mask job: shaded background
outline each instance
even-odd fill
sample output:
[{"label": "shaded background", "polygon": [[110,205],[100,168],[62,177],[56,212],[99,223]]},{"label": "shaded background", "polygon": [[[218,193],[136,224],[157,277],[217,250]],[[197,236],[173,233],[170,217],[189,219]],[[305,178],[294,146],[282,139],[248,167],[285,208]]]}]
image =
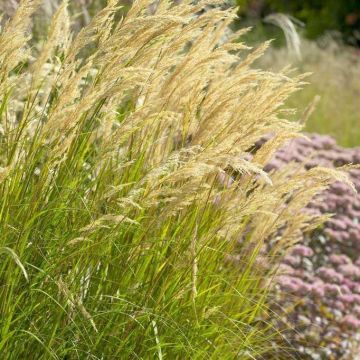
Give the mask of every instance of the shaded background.
[{"label": "shaded background", "polygon": [[327,32],[332,31],[337,31],[347,43],[356,46],[360,45],[360,0],[301,0],[235,0],[239,8],[239,17],[255,20],[262,18],[271,13],[278,12],[289,14],[293,16],[304,23],[306,38],[315,39]]},{"label": "shaded background", "polygon": [[[271,48],[258,64],[266,69],[277,70],[289,64],[296,68],[298,73],[309,72],[313,74],[306,79],[310,83],[303,90],[292,96],[287,104],[298,109],[297,117],[309,107],[315,108],[307,123],[306,131],[324,134],[331,134],[342,146],[351,147],[360,145],[360,7],[360,0],[339,1],[335,0],[237,0],[239,18],[233,25],[237,28],[251,25],[252,29],[245,37],[245,42],[255,46],[266,40],[273,39]],[[299,42],[299,49],[300,56],[293,56],[289,50],[283,28],[266,21],[267,17],[275,13],[286,14],[294,26]]]}]

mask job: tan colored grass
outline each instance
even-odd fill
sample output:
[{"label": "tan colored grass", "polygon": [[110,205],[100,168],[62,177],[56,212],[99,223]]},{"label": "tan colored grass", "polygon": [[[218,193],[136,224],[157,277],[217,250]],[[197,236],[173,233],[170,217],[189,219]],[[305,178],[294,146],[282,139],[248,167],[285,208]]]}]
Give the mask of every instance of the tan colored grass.
[{"label": "tan colored grass", "polygon": [[[233,295],[223,298],[221,309],[231,321],[239,316],[237,306],[239,279],[258,277],[263,289],[278,263],[278,255],[297,241],[301,233],[317,225],[320,220],[302,212],[303,206],[335,178],[346,179],[339,173],[317,168],[305,174],[292,168],[270,176],[263,171],[266,161],[284,142],[298,134],[303,126],[287,120],[282,109],[287,98],[302,86],[302,76],[292,78],[286,70],[278,73],[253,69],[250,65],[266,51],[267,43],[251,51],[243,44],[232,43],[237,33],[224,42],[221,36],[235,16],[235,10],[222,11],[216,7],[200,16],[199,12],[208,2],[183,1],[177,6],[162,0],[152,16],[148,11],[148,1],[136,0],[127,16],[115,21],[119,2],[112,0],[76,36],[69,34],[69,19],[65,2],[58,10],[49,29],[48,40],[36,55],[28,47],[28,25],[38,3],[25,0],[12,20],[7,24],[0,37],[0,99],[6,106],[1,118],[2,138],[0,165],[8,173],[3,179],[3,224],[15,227],[11,222],[21,217],[23,225],[35,222],[32,218],[36,213],[40,219],[49,211],[67,206],[72,211],[73,189],[78,189],[78,175],[88,166],[88,188],[83,189],[75,205],[83,207],[87,216],[78,217],[75,224],[70,214],[63,226],[71,225],[68,238],[53,252],[63,254],[68,272],[56,267],[51,270],[59,291],[71,304],[70,315],[63,321],[71,323],[76,308],[97,332],[99,328],[91,312],[97,312],[97,305],[91,309],[79,295],[71,293],[70,284],[83,283],[89,268],[93,269],[92,282],[101,273],[105,285],[110,278],[108,261],[111,253],[105,237],[123,226],[131,234],[138,228],[147,233],[133,238],[126,262],[134,263],[144,255],[157,256],[160,240],[176,219],[185,219],[196,210],[194,224],[186,222],[176,232],[175,252],[188,243],[190,262],[179,256],[162,259],[158,268],[149,260],[145,273],[158,273],[148,292],[158,287],[158,278],[166,268],[167,276],[191,272],[187,285],[174,298],[180,306],[188,291],[196,309],[199,296],[211,290],[211,281],[201,276],[206,270],[202,264],[208,251],[219,251],[214,265],[229,283],[228,291]],[[243,265],[229,276],[221,263],[223,244],[230,244],[228,251],[240,240]],[[267,240],[275,235],[277,245],[267,257],[269,267],[256,267],[256,261]],[[245,155],[258,139],[270,133],[276,136],[250,161],[245,160]],[[101,260],[77,260],[89,256],[84,250],[67,254],[68,249],[90,243],[95,246]],[[197,321],[204,321],[221,310],[212,303],[196,312]],[[237,342],[220,336],[218,340],[227,350],[226,359],[238,353]],[[101,285],[94,295],[100,305],[105,296],[116,296],[117,292],[104,294]],[[17,251],[24,257],[27,244],[25,236]],[[26,212],[19,207],[11,207],[12,202],[29,204]],[[219,180],[219,175],[231,178],[226,187]],[[157,300],[161,309],[164,300],[162,294]],[[48,233],[41,227],[38,231],[46,237]],[[254,295],[253,302],[264,294]],[[37,168],[36,180],[31,174]],[[98,181],[105,173],[106,181]],[[156,343],[159,347],[156,322]],[[91,164],[84,160],[86,153]],[[29,261],[35,256],[30,252]]]},{"label": "tan colored grass", "polygon": [[[147,15],[147,1],[137,1],[126,17],[120,20],[111,32],[113,17],[118,8],[117,1],[113,0],[69,43],[69,24],[65,1],[58,10],[49,31],[49,38],[29,70],[15,74],[11,71],[19,64],[30,60],[30,54],[26,47],[28,23],[37,5],[35,1],[25,1],[1,35],[2,53],[1,61],[3,98],[15,83],[17,94],[25,94],[35,84],[41,84],[41,89],[32,97],[35,105],[25,110],[28,121],[24,125],[23,137],[31,136],[31,126],[40,126],[40,138],[52,143],[51,155],[54,166],[65,159],[83,118],[101,102],[107,114],[101,113],[98,129],[91,140],[104,144],[100,149],[106,160],[119,153],[128,154],[130,144],[136,143],[135,156],[144,155],[144,179],[133,187],[125,201],[147,208],[158,207],[161,199],[164,214],[174,214],[196,201],[208,201],[208,189],[212,186],[213,178],[227,169],[250,176],[235,181],[229,189],[223,190],[226,201],[223,214],[228,233],[235,234],[240,231],[244,217],[262,213],[253,220],[260,238],[275,231],[278,226],[273,217],[285,216],[276,210],[285,194],[294,192],[310,181],[322,187],[328,183],[331,176],[317,176],[318,171],[310,172],[305,177],[295,177],[284,184],[273,183],[263,171],[262,167],[274,151],[301,129],[300,125],[282,118],[279,110],[289,96],[301,86],[301,79],[291,78],[286,74],[255,70],[249,67],[266,49],[265,45],[245,55],[228,52],[245,48],[244,44],[218,43],[221,33],[236,15],[234,11],[212,10],[201,16],[194,15],[203,5],[194,5],[186,1],[177,6],[162,2],[153,15]],[[271,132],[276,135],[255,157],[253,163],[240,159],[259,138]],[[8,118],[14,120],[2,128],[13,132],[18,125],[18,101],[25,101],[25,97],[8,101]],[[119,124],[116,118],[116,108],[129,98],[137,105]],[[283,223],[295,223],[296,219],[288,207]],[[53,55],[55,50],[64,53],[64,60],[59,65]],[[25,159],[19,148],[15,166],[21,166]],[[303,195],[302,206],[318,189],[315,185],[310,195]],[[57,97],[50,102],[46,101],[56,89]],[[96,46],[96,51],[86,51],[87,46]],[[246,195],[249,188],[255,189],[251,196]],[[3,158],[3,167],[9,166]],[[295,228],[300,229],[301,221]]]}]

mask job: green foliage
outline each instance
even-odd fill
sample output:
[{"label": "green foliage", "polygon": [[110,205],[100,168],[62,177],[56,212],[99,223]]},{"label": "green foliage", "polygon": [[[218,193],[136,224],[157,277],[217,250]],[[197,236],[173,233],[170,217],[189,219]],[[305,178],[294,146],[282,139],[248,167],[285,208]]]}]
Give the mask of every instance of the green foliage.
[{"label": "green foliage", "polygon": [[342,32],[345,36],[349,36],[352,30],[359,27],[360,25],[359,19],[355,20],[354,24],[347,23],[347,16],[353,14],[359,17],[360,15],[360,3],[356,0],[345,1],[329,0],[322,0],[312,1],[308,0],[304,1],[295,1],[269,0],[269,7],[275,11],[288,13],[303,21],[306,26],[306,34],[311,38],[315,38],[322,34],[326,30],[336,30]]},{"label": "green foliage", "polygon": [[305,23],[305,32],[306,36],[313,39],[318,37],[326,31],[331,30],[338,31],[343,34],[345,40],[349,41],[355,45],[359,40],[356,36],[356,32],[360,30],[360,3],[356,0],[344,1],[330,0],[319,0],[315,1],[309,0],[302,1],[268,0],[261,1],[255,0],[237,0],[241,15],[256,16],[264,16],[272,12],[278,12],[291,15]]},{"label": "green foliage", "polygon": [[[312,83],[300,94],[289,99],[288,105],[305,110],[314,99],[321,94],[319,99],[305,129],[307,132],[323,134],[328,134],[334,137],[342,146],[349,147],[356,147],[360,145],[359,108],[357,104],[357,99],[355,89],[350,87],[339,94],[338,86],[334,84],[328,84],[326,80],[320,81],[314,76],[308,80]],[[335,103],[333,99],[337,99]]]},{"label": "green foliage", "polygon": [[314,105],[313,112],[306,123],[306,131],[323,134],[329,134],[337,139],[338,143],[347,147],[360,146],[360,128],[359,124],[360,110],[358,103],[358,98],[360,91],[358,79],[360,75],[360,63],[357,53],[350,47],[338,44],[334,41],[330,41],[324,48],[313,42],[302,38],[301,43],[301,60],[295,61],[286,48],[278,48],[272,47],[260,61],[258,65],[266,69],[274,70],[279,69],[291,63],[297,68],[296,72],[311,74],[306,78],[309,84],[301,91],[291,96],[286,105],[300,110],[292,119],[298,119],[314,100],[318,98]]}]

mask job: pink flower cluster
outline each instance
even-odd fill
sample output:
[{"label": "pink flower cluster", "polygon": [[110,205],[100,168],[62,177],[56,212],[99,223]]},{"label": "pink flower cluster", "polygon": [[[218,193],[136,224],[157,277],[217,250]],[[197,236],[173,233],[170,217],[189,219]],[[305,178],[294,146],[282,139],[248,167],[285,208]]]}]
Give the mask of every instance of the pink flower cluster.
[{"label": "pink flower cluster", "polygon": [[[334,359],[351,358],[350,345],[353,341],[360,341],[360,169],[351,169],[349,174],[358,192],[354,194],[347,184],[337,182],[315,199],[308,207],[315,214],[333,213],[333,217],[320,229],[310,234],[304,234],[302,243],[294,248],[289,256],[285,257],[279,273],[276,295],[277,309],[293,309],[285,315],[284,323],[291,324],[294,330],[287,332],[288,341],[297,347],[300,358],[319,359]],[[360,164],[360,148],[347,149],[339,147],[330,136],[310,135],[310,142],[305,139],[296,139],[279,151],[264,169],[268,171],[275,170],[290,162],[304,162],[307,170],[317,166],[322,166],[334,168],[349,164]],[[266,139],[257,143],[258,148]]]}]

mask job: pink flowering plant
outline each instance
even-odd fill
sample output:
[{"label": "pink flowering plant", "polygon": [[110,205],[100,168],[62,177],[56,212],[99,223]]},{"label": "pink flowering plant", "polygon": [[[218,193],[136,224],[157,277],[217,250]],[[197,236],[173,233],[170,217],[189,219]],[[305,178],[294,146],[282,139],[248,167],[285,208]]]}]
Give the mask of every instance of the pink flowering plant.
[{"label": "pink flowering plant", "polygon": [[[279,270],[275,309],[282,314],[279,322],[285,324],[284,328],[291,324],[292,330],[285,330],[288,341],[297,348],[299,357],[309,359],[353,359],[352,344],[359,341],[360,319],[360,196],[344,183],[336,182],[315,199],[305,210],[315,214],[332,214],[331,218],[319,229],[309,234],[304,234],[300,244],[294,247],[289,254],[285,256]],[[339,147],[330,136],[310,135],[310,141],[303,139],[296,139],[280,150],[266,166],[267,171],[275,171],[292,162],[304,163],[307,170],[319,165],[334,168],[350,164],[360,164],[360,148],[347,149]],[[356,190],[360,191],[360,169],[353,168],[348,171]],[[261,148],[261,141],[257,144]]]}]

